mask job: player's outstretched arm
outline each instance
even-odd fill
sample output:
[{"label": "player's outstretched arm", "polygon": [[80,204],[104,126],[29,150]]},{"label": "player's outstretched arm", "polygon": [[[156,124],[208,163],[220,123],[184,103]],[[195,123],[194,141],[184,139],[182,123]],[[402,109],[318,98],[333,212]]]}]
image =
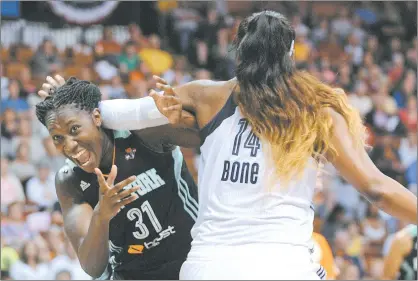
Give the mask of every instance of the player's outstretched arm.
[{"label": "player's outstretched arm", "polygon": [[384,267],[382,279],[385,280],[395,280],[400,269],[405,256],[413,247],[411,239],[408,239],[406,231],[401,231],[396,233],[392,241],[388,255],[384,258]]},{"label": "player's outstretched arm", "polygon": [[417,224],[417,197],[411,192],[397,182],[380,172],[369,157],[364,148],[357,148],[353,139],[350,134],[346,121],[343,117],[332,109],[327,109],[333,121],[334,134],[331,141],[337,152],[336,156],[329,159],[342,176],[372,203],[387,213],[412,224]]},{"label": "player's outstretched arm", "polygon": [[[100,277],[105,270],[108,263],[109,255],[109,248],[108,244],[109,236],[109,221],[119,210],[121,206],[128,204],[137,198],[136,195],[129,195],[136,190],[134,188],[115,194],[134,179],[129,178],[109,189],[107,184],[101,183],[101,193],[107,193],[100,195],[99,203],[94,210],[90,205],[82,200],[82,194],[79,185],[80,180],[77,181],[71,169],[67,165],[56,174],[56,188],[57,194],[63,213],[65,231],[70,241],[76,252],[81,265],[84,271],[91,276],[95,278]],[[110,181],[115,179],[109,174]],[[99,181],[103,181],[100,177],[98,173]],[[112,168],[113,174],[117,172]]]},{"label": "player's outstretched arm", "polygon": [[[188,147],[197,147],[200,143],[200,139],[197,128],[195,116],[191,113],[183,109],[183,106],[193,113],[193,105],[189,96],[193,97],[198,84],[193,82],[179,87],[179,92],[182,98],[177,97],[173,92],[168,91],[164,95],[151,90],[150,97],[135,99],[122,99],[102,101],[99,106],[104,127],[115,130],[130,130],[142,135],[147,128],[146,134],[160,140],[161,142]],[[61,75],[57,75],[53,78],[49,76],[37,94],[43,98],[53,95],[56,89],[65,84],[65,80]],[[162,78],[154,77],[160,86],[166,86],[167,84]]]}]

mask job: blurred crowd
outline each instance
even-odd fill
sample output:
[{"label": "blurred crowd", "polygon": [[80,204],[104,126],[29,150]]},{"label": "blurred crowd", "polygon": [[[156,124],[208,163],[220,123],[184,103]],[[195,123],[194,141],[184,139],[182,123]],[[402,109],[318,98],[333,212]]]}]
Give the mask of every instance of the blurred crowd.
[{"label": "blurred crowd", "polygon": [[[129,38],[124,42],[115,41],[111,27],[104,27],[102,38],[89,45],[82,37],[74,47],[58,50],[53,37],[45,38],[37,49],[18,44],[2,49],[1,78],[1,279],[53,279],[64,280],[89,278],[80,267],[76,256],[63,231],[63,220],[54,185],[54,174],[66,160],[57,153],[48,132],[36,119],[33,106],[41,100],[36,94],[47,75],[60,74],[66,78],[72,76],[91,81],[100,86],[104,99],[145,97],[155,86],[152,75],[159,74],[173,85],[183,84],[195,79],[231,79],[235,71],[233,38],[242,16],[229,14],[225,6],[204,5],[203,9],[193,9],[176,2],[156,1],[160,12],[160,34],[143,35],[140,26],[133,24],[127,27]],[[345,90],[351,103],[363,116],[369,132],[370,156],[380,170],[415,193],[417,189],[417,58],[418,52],[416,28],[417,2],[351,2],[336,6],[330,16],[317,16],[308,2],[302,5],[291,2],[274,2],[274,8],[288,16],[296,31],[294,59],[298,68],[305,69],[325,82]],[[318,182],[315,198],[316,211],[315,230],[327,239],[334,254],[337,267],[336,279],[381,279],[383,259],[387,253],[394,232],[404,227],[403,223],[371,206],[346,182],[338,176],[331,165],[325,165]],[[185,150],[184,155],[193,174],[197,178],[195,163],[200,151]]]}]

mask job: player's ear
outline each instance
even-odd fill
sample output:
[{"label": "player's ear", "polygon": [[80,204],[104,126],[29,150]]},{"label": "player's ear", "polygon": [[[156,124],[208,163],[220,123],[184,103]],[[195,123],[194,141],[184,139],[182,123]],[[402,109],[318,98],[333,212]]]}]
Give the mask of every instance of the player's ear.
[{"label": "player's ear", "polygon": [[102,120],[100,110],[97,108],[95,108],[92,113],[92,115],[93,121],[96,126],[97,127],[101,127],[102,123]]}]

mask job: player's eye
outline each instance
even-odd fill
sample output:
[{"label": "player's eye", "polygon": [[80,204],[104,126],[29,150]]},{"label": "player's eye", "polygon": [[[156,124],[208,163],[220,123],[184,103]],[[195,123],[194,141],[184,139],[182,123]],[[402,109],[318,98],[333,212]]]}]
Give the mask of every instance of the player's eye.
[{"label": "player's eye", "polygon": [[79,125],[75,125],[71,127],[70,132],[71,134],[75,134],[79,131],[77,130],[81,127]]},{"label": "player's eye", "polygon": [[59,135],[56,135],[52,136],[53,141],[56,143],[58,143],[62,141],[63,137]]}]

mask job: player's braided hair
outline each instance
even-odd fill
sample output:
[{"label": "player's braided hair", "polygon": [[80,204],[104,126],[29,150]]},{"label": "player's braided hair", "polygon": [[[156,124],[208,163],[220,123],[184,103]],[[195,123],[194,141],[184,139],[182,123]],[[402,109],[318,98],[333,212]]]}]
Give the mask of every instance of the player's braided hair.
[{"label": "player's braided hair", "polygon": [[99,103],[101,99],[101,94],[100,90],[96,85],[92,83],[87,81],[79,80],[74,77],[72,77],[67,80],[65,84],[57,89],[53,95],[48,96],[45,100],[41,102],[36,105],[36,114],[39,121],[46,127],[45,118],[48,112],[56,110],[62,106],[72,104],[78,108],[85,111],[92,112],[94,108],[97,108]]}]

